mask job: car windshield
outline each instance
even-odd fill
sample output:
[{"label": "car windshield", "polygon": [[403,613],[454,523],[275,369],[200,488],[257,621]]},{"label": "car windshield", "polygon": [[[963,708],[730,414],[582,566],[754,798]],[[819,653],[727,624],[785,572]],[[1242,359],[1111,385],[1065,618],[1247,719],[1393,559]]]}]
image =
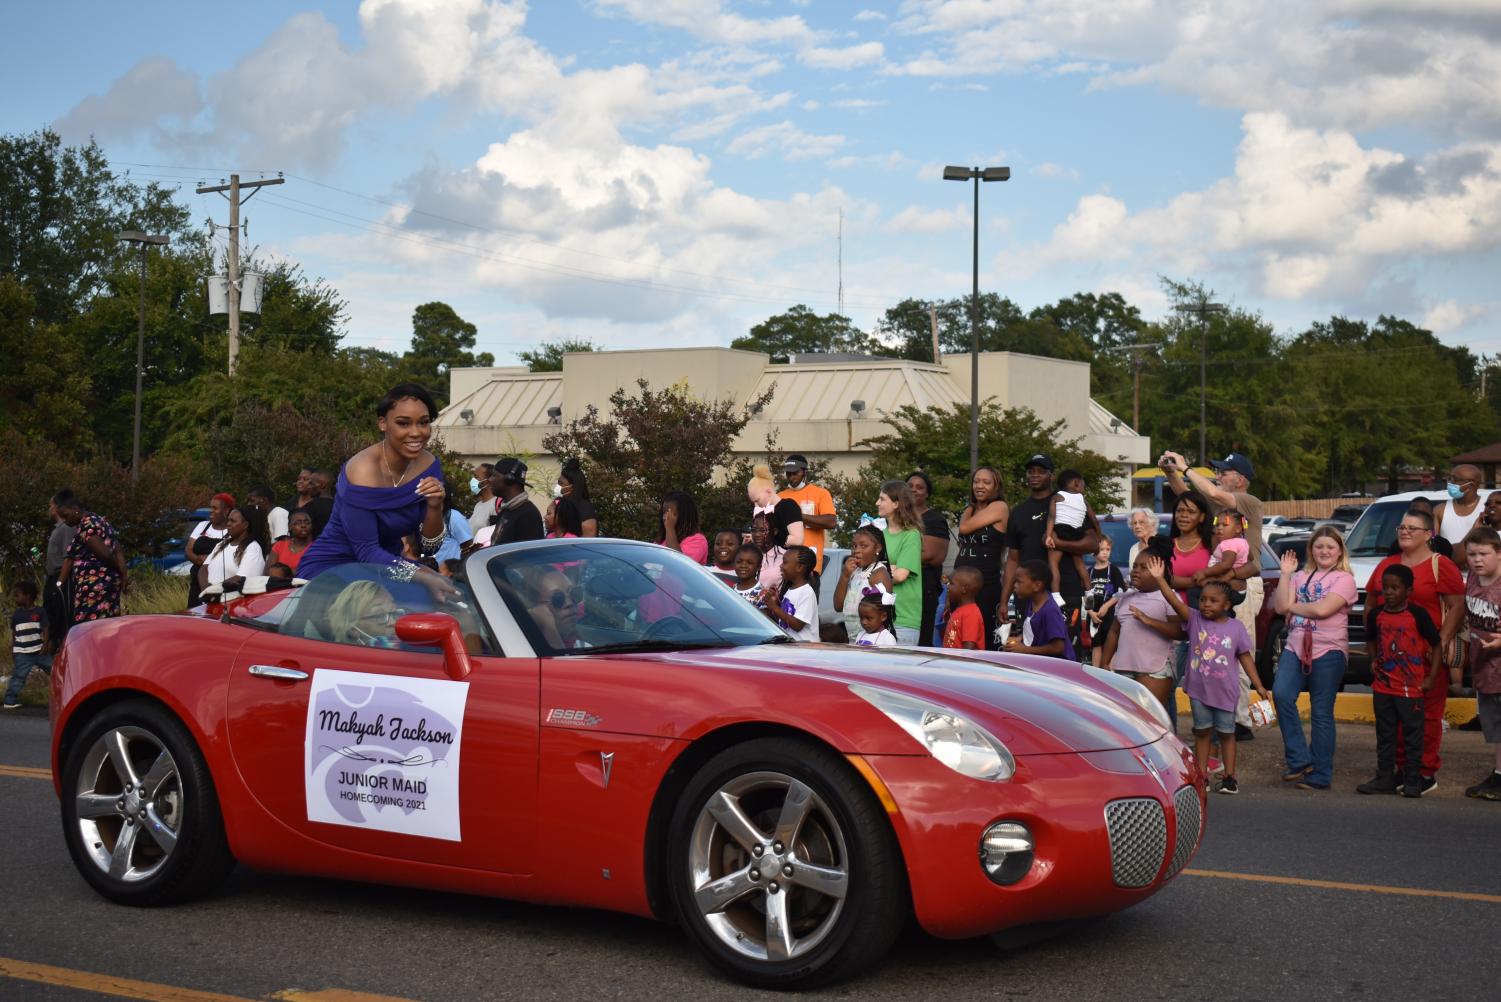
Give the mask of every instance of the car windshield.
[{"label": "car windshield", "polygon": [[352,563],[328,569],[307,584],[291,590],[284,600],[273,604],[270,600],[248,602],[252,614],[244,619],[231,615],[233,622],[302,638],[371,647],[433,652],[434,647],[409,645],[396,638],[395,621],[407,614],[441,612],[459,621],[470,654],[496,653],[497,649],[479,611],[476,599],[462,575],[448,579],[454,590],[439,595],[416,579],[404,581],[393,578],[391,565]]},{"label": "car windshield", "polygon": [[1408,501],[1381,501],[1370,505],[1350,532],[1347,544],[1349,557],[1386,557],[1396,536],[1396,528],[1408,507]]},{"label": "car windshield", "polygon": [[787,635],[703,567],[667,548],[622,542],[561,540],[549,545],[523,547],[499,554],[487,563],[490,576],[536,652],[543,656],[594,653],[676,650],[788,642]]}]

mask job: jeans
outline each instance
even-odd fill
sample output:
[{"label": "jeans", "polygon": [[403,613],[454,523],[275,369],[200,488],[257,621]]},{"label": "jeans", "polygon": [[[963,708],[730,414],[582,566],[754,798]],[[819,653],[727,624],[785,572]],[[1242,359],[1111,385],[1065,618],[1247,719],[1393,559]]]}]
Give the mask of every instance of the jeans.
[{"label": "jeans", "polygon": [[[1284,746],[1288,773],[1313,766],[1305,781],[1312,785],[1326,787],[1331,784],[1336,732],[1333,713],[1335,698],[1346,671],[1347,655],[1342,651],[1331,651],[1314,659],[1311,672],[1306,675],[1296,652],[1284,649],[1278,663],[1273,686],[1273,696]],[[1309,691],[1311,746],[1305,738],[1297,707],[1298,696],[1305,688]]]},{"label": "jeans", "polygon": [[13,704],[18,702],[20,694],[32,670],[39,669],[50,673],[52,660],[51,655],[14,653],[12,673],[4,697],[4,703]]},{"label": "jeans", "polygon": [[1405,697],[1379,692],[1373,692],[1373,706],[1377,743],[1378,773],[1384,776],[1396,773],[1399,748],[1405,751],[1403,783],[1418,786],[1421,773],[1421,765],[1424,743],[1424,700],[1420,697]]},{"label": "jeans", "polygon": [[918,628],[896,626],[894,629],[898,644],[904,646],[918,646],[920,643],[920,632]]}]

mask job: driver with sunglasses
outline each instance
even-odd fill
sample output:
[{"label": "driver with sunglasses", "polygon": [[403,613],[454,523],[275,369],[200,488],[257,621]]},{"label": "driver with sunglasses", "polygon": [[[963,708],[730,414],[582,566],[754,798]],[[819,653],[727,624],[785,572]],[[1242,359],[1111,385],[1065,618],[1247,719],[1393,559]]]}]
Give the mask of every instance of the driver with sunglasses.
[{"label": "driver with sunglasses", "polygon": [[582,646],[577,633],[580,606],[583,600],[583,589],[573,583],[567,575],[557,570],[549,570],[539,578],[535,586],[535,601],[529,610],[531,617],[547,643],[555,650],[573,649]]}]

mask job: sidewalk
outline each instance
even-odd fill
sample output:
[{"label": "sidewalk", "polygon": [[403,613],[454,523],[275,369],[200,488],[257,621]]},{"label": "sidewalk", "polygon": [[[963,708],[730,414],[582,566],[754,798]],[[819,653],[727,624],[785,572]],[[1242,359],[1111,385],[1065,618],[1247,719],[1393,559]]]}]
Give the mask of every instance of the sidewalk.
[{"label": "sidewalk", "polygon": [[[1333,780],[1330,791],[1322,793],[1298,790],[1291,784],[1280,781],[1285,769],[1282,740],[1276,724],[1256,732],[1254,740],[1237,742],[1237,770],[1242,792],[1275,792],[1304,797],[1323,796],[1359,796],[1354,787],[1374,776],[1376,766],[1375,728],[1369,725],[1339,722],[1336,726],[1336,747]],[[1464,798],[1463,789],[1482,780],[1494,767],[1494,751],[1479,732],[1462,732],[1452,728],[1444,735],[1441,750],[1442,764],[1437,777],[1440,784],[1424,798]],[[1479,801],[1468,801],[1480,809],[1492,809],[1501,820],[1501,805]],[[1192,737],[1187,719],[1180,715],[1179,732],[1191,743]]]}]

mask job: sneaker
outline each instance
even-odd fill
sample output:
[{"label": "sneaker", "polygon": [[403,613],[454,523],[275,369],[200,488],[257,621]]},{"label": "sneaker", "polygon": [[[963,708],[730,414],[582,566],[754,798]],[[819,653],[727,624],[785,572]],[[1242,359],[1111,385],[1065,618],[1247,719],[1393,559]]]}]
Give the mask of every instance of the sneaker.
[{"label": "sneaker", "polygon": [[1331,787],[1327,784],[1316,784],[1305,779],[1295,784],[1295,788],[1302,790],[1320,792],[1328,791]]},{"label": "sneaker", "polygon": [[1458,725],[1456,729],[1463,731],[1481,731],[1481,726],[1478,715],[1465,723]]},{"label": "sneaker", "polygon": [[1221,779],[1214,791],[1219,794],[1230,795],[1234,795],[1238,794],[1238,784],[1235,777],[1227,775]]},{"label": "sneaker", "polygon": [[1401,787],[1394,773],[1379,773],[1368,781],[1357,786],[1356,791],[1361,794],[1367,795],[1382,794],[1395,794],[1399,792]]},{"label": "sneaker", "polygon": [[1222,760],[1218,757],[1210,756],[1208,760],[1207,772],[1212,775],[1223,772],[1224,768]]},{"label": "sneaker", "polygon": [[1296,782],[1301,780],[1311,772],[1313,768],[1311,764],[1299,769],[1291,769],[1281,777],[1283,782]]},{"label": "sneaker", "polygon": [[17,710],[21,708],[22,704],[18,702],[5,702],[2,707],[6,710]]},{"label": "sneaker", "polygon": [[1417,798],[1424,796],[1437,787],[1438,783],[1435,777],[1420,777],[1420,785],[1415,789],[1410,790],[1405,783],[1397,789],[1404,797]]},{"label": "sneaker", "polygon": [[1493,772],[1480,783],[1465,790],[1465,795],[1470,798],[1492,801],[1501,801],[1501,772]]}]

